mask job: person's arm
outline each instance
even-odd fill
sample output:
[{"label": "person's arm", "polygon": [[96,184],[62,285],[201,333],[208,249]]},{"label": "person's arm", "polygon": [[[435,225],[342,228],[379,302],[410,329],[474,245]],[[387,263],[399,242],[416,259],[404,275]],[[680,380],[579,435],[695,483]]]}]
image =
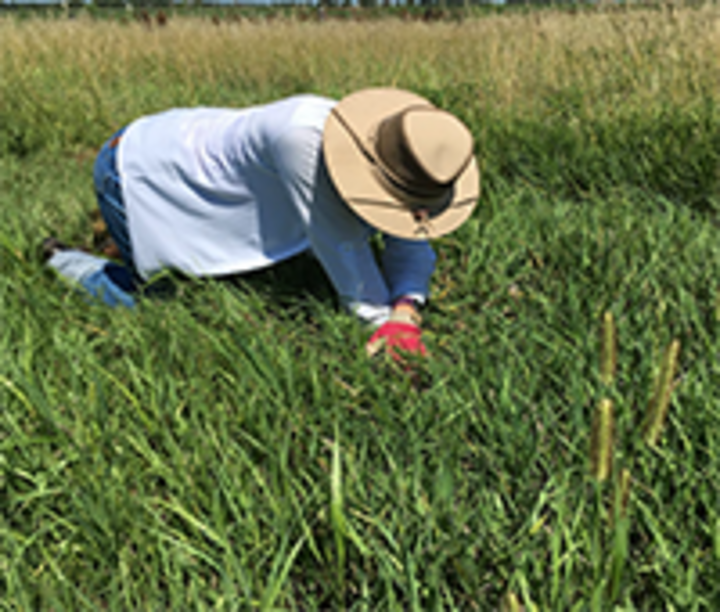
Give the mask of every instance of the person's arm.
[{"label": "person's arm", "polygon": [[421,339],[421,328],[422,318],[419,310],[421,305],[425,303],[428,295],[430,278],[434,270],[436,257],[432,247],[426,241],[412,241],[384,235],[384,249],[382,255],[382,267],[391,298],[392,310],[388,321],[375,332],[366,346],[368,354],[373,355],[385,348],[395,360],[402,360],[402,352],[425,355],[427,351]]},{"label": "person's arm", "polygon": [[312,251],[323,267],[337,293],[342,306],[373,327],[378,327],[389,319],[391,311],[391,301],[388,287],[368,241],[373,232],[338,196],[324,167],[320,162],[321,131],[306,127],[283,135],[275,144],[275,160],[279,176],[304,225]]},{"label": "person's arm", "polygon": [[428,297],[430,280],[435,268],[436,256],[432,246],[426,241],[413,241],[385,235],[382,256],[382,263],[383,273],[389,289],[391,302],[395,307],[400,306],[400,311],[409,311],[412,306],[416,313],[426,302]]},{"label": "person's arm", "polygon": [[386,237],[382,271],[368,241],[375,230],[358,217],[338,195],[325,168],[320,161],[321,133],[305,128],[284,136],[277,144],[276,158],[280,176],[304,224],[311,247],[338,293],[341,303],[358,317],[376,328],[367,346],[368,353],[373,354],[384,347],[396,358],[400,358],[395,349],[425,353],[425,349],[420,340],[419,317],[415,306],[399,299],[406,297],[423,302],[427,295],[427,286],[434,267],[434,254],[428,245]]}]

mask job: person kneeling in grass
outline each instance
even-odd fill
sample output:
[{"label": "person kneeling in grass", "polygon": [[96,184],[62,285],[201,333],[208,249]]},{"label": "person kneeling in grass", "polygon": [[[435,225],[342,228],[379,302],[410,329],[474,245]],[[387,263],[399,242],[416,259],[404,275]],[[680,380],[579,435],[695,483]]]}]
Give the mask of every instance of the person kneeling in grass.
[{"label": "person kneeling in grass", "polygon": [[[470,131],[459,119],[412,92],[391,88],[362,89],[338,101],[315,95],[298,95],[263,105],[239,109],[205,108],[173,109],[136,120],[112,136],[100,149],[93,172],[99,208],[125,266],[66,246],[53,237],[44,240],[43,251],[49,266],[111,305],[133,306],[136,287],[164,268],[175,269],[194,276],[222,276],[262,269],[309,249],[321,263],[345,307],[374,328],[366,349],[372,354],[385,347],[395,359],[398,350],[426,354],[421,338],[419,308],[425,303],[436,256],[428,241],[457,229],[470,215],[478,200],[480,179]],[[368,240],[379,231],[384,246],[378,262]]]}]

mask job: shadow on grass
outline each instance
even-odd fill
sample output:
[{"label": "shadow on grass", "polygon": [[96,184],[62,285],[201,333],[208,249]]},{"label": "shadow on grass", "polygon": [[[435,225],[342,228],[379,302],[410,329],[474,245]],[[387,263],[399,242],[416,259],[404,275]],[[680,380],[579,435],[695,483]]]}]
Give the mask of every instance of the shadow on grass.
[{"label": "shadow on grass", "polygon": [[256,294],[279,310],[289,308],[296,309],[304,304],[316,302],[336,305],[336,297],[331,284],[320,264],[314,256],[307,251],[266,268],[243,273],[197,279],[186,275],[178,271],[167,271],[161,273],[139,288],[140,293],[145,297],[162,301],[173,300],[190,290],[193,285],[219,281],[242,290],[246,290]]},{"label": "shadow on grass", "polygon": [[305,252],[261,270],[223,277],[222,280],[241,288],[247,288],[259,294],[280,307],[297,306],[300,301],[309,298],[313,301],[322,302],[335,302],[335,294],[330,282],[318,260],[310,252]]}]

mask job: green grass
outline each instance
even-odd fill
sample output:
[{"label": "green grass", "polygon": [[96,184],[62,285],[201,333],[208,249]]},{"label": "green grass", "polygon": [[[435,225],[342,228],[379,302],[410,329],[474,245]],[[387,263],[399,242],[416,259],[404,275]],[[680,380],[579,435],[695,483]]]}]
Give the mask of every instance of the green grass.
[{"label": "green grass", "polygon": [[[720,604],[720,239],[716,215],[717,118],[710,93],[703,104],[684,101],[604,113],[602,99],[572,106],[572,86],[555,95],[556,115],[542,101],[531,115],[493,109],[492,94],[478,102],[473,85],[420,82],[425,68],[409,66],[408,84],[465,117],[478,141],[485,177],[481,203],[472,219],[456,233],[435,243],[439,257],[424,329],[430,356],[415,384],[390,364],[366,359],[363,348],[369,332],[336,308],[330,287],[315,261],[301,257],[268,271],[228,282],[176,280],[174,296],[142,299],[136,311],[112,310],[89,302],[38,264],[38,239],[52,231],[73,242],[90,242],[92,139],[106,132],[104,117],[53,106],[60,136],[42,140],[52,122],[33,124],[30,107],[17,106],[18,122],[0,128],[6,143],[0,165],[0,610],[328,610],[498,610],[503,602],[519,601],[528,610],[716,610]],[[668,414],[656,447],[643,442],[643,422],[666,347],[676,338],[681,348]],[[603,398],[613,399],[612,477],[599,483],[591,473],[592,417]],[[601,326],[605,312],[612,313],[617,329],[617,367],[612,381],[601,373]],[[149,107],[154,80],[139,80],[121,91],[133,110]],[[8,73],[0,79],[0,112],[22,100]],[[277,95],[291,93],[299,84],[287,72],[264,86]],[[20,67],[33,88],[65,78]],[[162,100],[192,101],[194,93],[176,81]],[[309,87],[321,90],[331,78],[319,59]],[[219,101],[251,94],[230,84],[215,91]],[[69,99],[81,100],[88,90],[66,86]],[[628,498],[623,502],[622,473],[631,475]],[[119,103],[108,93],[97,109]]]},{"label": "green grass", "polygon": [[[672,603],[678,609],[711,609],[720,596],[715,578],[720,570],[718,496],[720,344],[717,319],[718,231],[711,223],[639,193],[577,204],[509,183],[486,195],[477,215],[456,235],[440,241],[434,303],[427,313],[427,343],[433,355],[419,391],[401,374],[363,357],[364,330],[334,308],[325,279],[312,261],[296,260],[272,273],[233,283],[180,281],[174,299],[143,301],[135,313],[90,305],[34,261],[34,239],[57,218],[78,226],[91,199],[88,164],[47,157],[24,162],[4,160],[0,166],[3,223],[1,372],[3,596],[10,609],[118,609],[257,608],[446,609],[492,609],[508,589],[547,609],[608,609],[612,599],[625,609],[657,609]],[[619,340],[615,398],[617,426],[615,469],[628,468],[634,477],[626,522],[611,527],[607,515],[614,491],[588,476],[591,414],[604,389],[599,376],[600,318],[607,309],[616,316]],[[663,348],[674,337],[682,342],[680,377],[661,444],[655,451],[643,446],[640,426]],[[308,296],[279,292],[274,282],[302,273],[307,280]],[[611,567],[620,549],[625,551],[611,597]]]}]

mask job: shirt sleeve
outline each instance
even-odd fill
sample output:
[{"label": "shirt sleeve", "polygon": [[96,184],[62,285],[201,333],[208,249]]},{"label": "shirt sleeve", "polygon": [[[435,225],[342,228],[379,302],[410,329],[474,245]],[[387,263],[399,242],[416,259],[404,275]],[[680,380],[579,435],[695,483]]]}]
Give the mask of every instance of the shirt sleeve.
[{"label": "shirt sleeve", "polygon": [[383,235],[384,247],[382,257],[382,265],[384,274],[389,290],[390,300],[393,301],[403,296],[408,296],[422,304],[426,301],[429,291],[429,282],[435,268],[436,256],[432,246],[426,241],[408,240],[387,235]]},{"label": "shirt sleeve", "polygon": [[278,174],[304,224],[312,251],[320,262],[337,292],[342,305],[363,320],[377,327],[389,319],[392,299],[401,295],[411,295],[422,302],[427,295],[428,282],[434,266],[434,254],[429,244],[386,237],[381,269],[369,242],[370,237],[377,232],[352,211],[337,193],[321,159],[322,131],[309,127],[301,127],[284,134],[275,143],[275,160]]}]

